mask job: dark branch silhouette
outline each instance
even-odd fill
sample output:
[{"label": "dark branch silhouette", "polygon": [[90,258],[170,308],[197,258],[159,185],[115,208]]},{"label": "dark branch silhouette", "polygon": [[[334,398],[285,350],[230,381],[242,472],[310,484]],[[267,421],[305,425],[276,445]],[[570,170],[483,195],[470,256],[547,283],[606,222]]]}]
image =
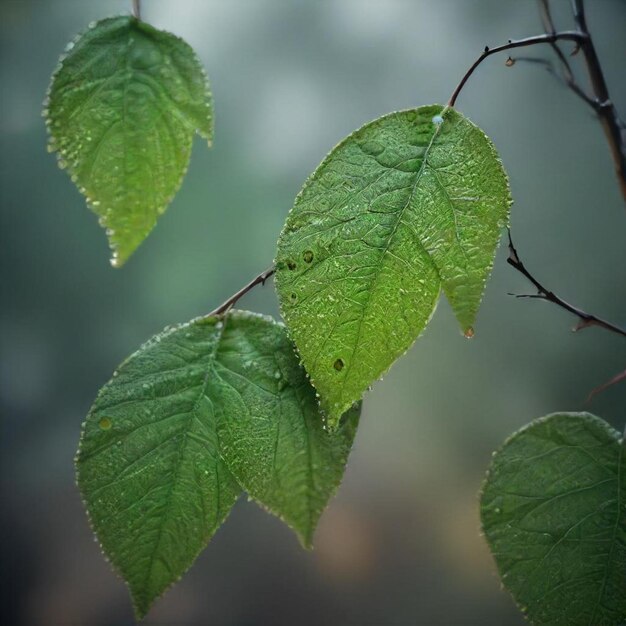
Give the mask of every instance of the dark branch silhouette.
[{"label": "dark branch silhouette", "polygon": [[[448,106],[455,106],[457,98],[468,80],[480,64],[488,57],[503,51],[542,44],[550,44],[561,66],[561,78],[568,88],[593,109],[601,123],[610,149],[622,196],[626,201],[626,144],[623,131],[624,125],[618,114],[616,107],[611,100],[601,64],[597,55],[594,43],[588,28],[583,0],[571,0],[576,30],[556,31],[551,15],[549,0],[539,0],[540,13],[544,28],[547,32],[543,34],[516,40],[510,40],[505,44],[491,48],[485,47],[484,51],[470,67],[460,81],[449,100]],[[594,96],[589,95],[576,81],[569,61],[558,44],[563,41],[573,41],[576,45],[572,54],[582,51]],[[515,60],[509,56],[506,64],[512,66]]]},{"label": "dark branch silhouette", "polygon": [[626,148],[622,131],[623,126],[616,109],[610,97],[603,71],[587,26],[584,4],[583,0],[572,0],[574,19],[579,31],[586,36],[579,42],[585,59],[590,80],[595,96],[593,107],[598,115],[610,147],[621,191],[626,201]]},{"label": "dark branch silhouette", "polygon": [[626,338],[626,330],[593,314],[591,314],[577,307],[570,304],[540,283],[529,271],[521,260],[518,252],[513,243],[510,231],[509,230],[508,237],[509,256],[507,262],[530,281],[537,290],[537,294],[509,294],[519,298],[529,298],[545,300],[554,304],[574,315],[580,320],[574,330],[579,330],[592,326],[597,326],[609,331],[620,335]]},{"label": "dark branch silhouette", "polygon": [[491,48],[486,46],[481,54],[466,72],[452,94],[447,105],[451,107],[455,106],[457,98],[467,82],[479,65],[488,57],[498,53],[518,48],[532,46],[540,44],[553,44],[558,41],[566,40],[573,41],[580,45],[581,39],[585,37],[580,31],[563,31],[552,33],[546,33],[539,35],[516,40],[509,40],[508,43]]},{"label": "dark branch silhouette", "polygon": [[275,267],[270,267],[262,272],[229,298],[217,308],[207,315],[207,317],[222,315],[228,312],[238,300],[258,284],[265,284],[266,280],[272,276],[275,272]]}]

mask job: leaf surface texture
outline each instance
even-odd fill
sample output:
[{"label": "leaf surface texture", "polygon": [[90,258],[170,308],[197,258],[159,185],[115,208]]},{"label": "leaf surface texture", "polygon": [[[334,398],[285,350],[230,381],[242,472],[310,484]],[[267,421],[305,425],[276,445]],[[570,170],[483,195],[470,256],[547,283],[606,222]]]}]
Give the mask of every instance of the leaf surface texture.
[{"label": "leaf surface texture", "polygon": [[178,37],[155,28],[130,16],[119,16],[94,23],[70,45],[53,76],[45,112],[50,135],[50,150],[58,152],[60,166],[67,170],[106,230],[113,254],[112,265],[121,266],[153,228],[179,188],[189,163],[194,131],[211,142],[213,131],[213,108],[206,74],[192,48]]},{"label": "leaf surface texture", "polygon": [[538,625],[613,626],[626,620],[626,474],[624,466],[624,447],[620,434],[599,418],[589,414],[552,414],[533,422],[512,436],[495,455],[486,480],[481,500],[481,513],[483,528],[503,582],[532,623]]},{"label": "leaf surface texture", "polygon": [[93,525],[105,553],[130,587],[138,616],[144,615],[155,598],[184,573],[227,516],[243,488],[263,506],[289,523],[307,546],[321,512],[341,480],[358,421],[358,409],[351,410],[336,433],[326,431],[313,391],[283,326],[264,316],[235,311],[223,318],[201,318],[158,334],[124,362],[100,393],[85,422],[77,459],[78,482]]},{"label": "leaf surface texture", "polygon": [[445,292],[464,332],[470,334],[511,202],[507,178],[494,147],[482,131],[455,110],[434,105],[387,115],[363,126],[333,149],[304,185],[288,217],[278,243],[276,281],[282,314],[331,423],[335,424],[348,407],[409,348],[431,318],[441,289]]}]

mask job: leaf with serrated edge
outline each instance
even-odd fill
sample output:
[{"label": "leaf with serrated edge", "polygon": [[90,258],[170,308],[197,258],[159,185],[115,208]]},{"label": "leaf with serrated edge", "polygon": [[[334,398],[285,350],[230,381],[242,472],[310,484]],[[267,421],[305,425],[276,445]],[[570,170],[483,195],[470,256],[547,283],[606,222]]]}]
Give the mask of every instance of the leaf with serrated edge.
[{"label": "leaf with serrated edge", "polygon": [[511,200],[507,178],[494,147],[482,131],[455,110],[434,105],[387,115],[363,126],[337,146],[302,187],[279,239],[276,263],[276,283],[282,313],[331,425],[407,350],[431,318],[442,287],[465,333],[470,335],[503,226],[507,223]]},{"label": "leaf with serrated edge", "polygon": [[154,599],[183,574],[226,517],[241,490],[232,469],[253,498],[291,525],[308,546],[319,515],[339,484],[358,421],[358,410],[351,410],[336,433],[327,432],[312,389],[283,326],[262,315],[232,311],[224,319],[202,318],[158,334],[123,363],[110,382],[101,390],[86,420],[77,457],[78,482],[93,525],[104,552],[129,585],[138,617],[145,614]]},{"label": "leaf with serrated edge", "polygon": [[207,76],[192,48],[177,36],[154,28],[129,15],[105,19],[93,24],[69,46],[52,78],[45,109],[50,138],[49,150],[58,152],[59,164],[67,170],[106,230],[113,255],[111,262],[116,267],[121,266],[149,233],[178,190],[188,166],[194,131],[211,142],[213,131],[213,111]]},{"label": "leaf with serrated edge", "polygon": [[510,437],[495,455],[486,479],[481,499],[481,515],[484,532],[499,569],[501,580],[534,625],[613,626],[626,620],[626,471],[624,465],[624,445],[620,434],[599,418],[585,413],[552,414],[534,421]]},{"label": "leaf with serrated edge", "polygon": [[[225,410],[238,418],[220,420],[219,435],[223,457],[246,493],[294,529],[304,547],[311,548],[314,531],[320,516],[341,481],[357,427],[361,405],[352,408],[343,416],[340,427],[334,432],[326,431],[314,391],[293,353],[293,345],[285,334],[275,336],[274,377],[278,382],[278,392],[275,398],[275,408],[261,416],[245,410],[242,404],[243,392],[237,389],[246,364],[235,354],[221,376],[233,388],[224,390],[231,395],[228,401],[224,397]],[[242,344],[247,340],[243,336],[232,340]]]}]

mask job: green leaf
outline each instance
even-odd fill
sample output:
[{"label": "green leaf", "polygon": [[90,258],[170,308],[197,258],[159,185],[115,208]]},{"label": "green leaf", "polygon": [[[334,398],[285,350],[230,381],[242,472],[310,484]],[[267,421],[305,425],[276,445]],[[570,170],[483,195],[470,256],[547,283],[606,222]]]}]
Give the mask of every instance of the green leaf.
[{"label": "green leaf", "polygon": [[455,110],[435,105],[389,114],[364,126],[337,145],[303,186],[279,239],[276,263],[276,282],[282,313],[332,426],[350,405],[407,350],[428,323],[442,287],[465,333],[470,336],[503,225],[507,223],[510,198],[507,178],[494,147],[482,131]]},{"label": "green leaf", "polygon": [[293,354],[293,346],[285,334],[277,340],[275,357],[276,369],[274,375],[279,382],[279,394],[274,409],[261,416],[245,410],[236,390],[241,373],[241,363],[235,358],[223,378],[232,386],[230,402],[225,401],[228,412],[240,417],[221,421],[219,433],[223,455],[230,469],[250,496],[294,529],[304,547],[311,548],[313,536],[319,518],[341,481],[357,427],[361,405],[352,408],[343,416],[340,427],[334,432],[326,431],[314,392]]},{"label": "green leaf", "polygon": [[314,394],[283,326],[266,317],[244,312],[231,312],[222,320],[214,317],[198,319],[157,335],[123,363],[98,396],[86,420],[77,457],[78,482],[94,528],[105,553],[129,584],[138,617],[145,614],[153,600],[184,573],[224,520],[241,491],[232,469],[252,496],[293,526],[307,545],[323,507],[339,484],[359,416],[357,411],[350,412],[338,433],[327,433]]},{"label": "green leaf", "polygon": [[481,513],[483,528],[504,584],[533,624],[613,626],[626,620],[626,474],[624,466],[624,444],[619,433],[602,420],[589,413],[552,414],[534,421],[513,435],[495,455],[486,480],[481,500]]},{"label": "green leaf", "polygon": [[71,43],[53,76],[44,113],[51,137],[49,149],[58,152],[60,166],[66,168],[107,232],[113,254],[112,265],[120,267],[149,233],[179,188],[189,163],[194,131],[210,142],[213,134],[212,102],[206,74],[191,47],[173,34],[157,30],[129,15],[107,19],[91,24],[89,30]]}]

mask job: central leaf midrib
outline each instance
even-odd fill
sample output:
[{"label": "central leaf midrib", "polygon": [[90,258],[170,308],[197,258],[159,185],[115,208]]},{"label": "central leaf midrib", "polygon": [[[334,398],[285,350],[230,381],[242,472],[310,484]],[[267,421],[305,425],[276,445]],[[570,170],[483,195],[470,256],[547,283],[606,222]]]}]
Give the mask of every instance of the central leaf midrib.
[{"label": "central leaf midrib", "polygon": [[[348,362],[348,368],[342,382],[342,390],[344,389],[349,377],[354,359],[359,343],[364,318],[370,303],[375,286],[380,276],[384,261],[385,256],[388,252],[406,210],[410,205],[413,199],[418,185],[427,166],[427,157],[441,128],[442,124],[437,124],[429,143],[424,152],[423,159],[419,169],[416,173],[415,181],[412,186],[406,202],[398,212],[392,229],[387,238],[387,244],[380,257],[380,262],[377,266],[376,271],[371,275],[370,288],[367,292],[367,297],[361,311],[356,338],[351,356]],[[434,269],[438,272],[437,268],[432,258],[421,241],[424,250]]]},{"label": "central leaf midrib", "polygon": [[154,559],[159,550],[161,542],[163,530],[169,518],[173,495],[182,463],[186,453],[187,445],[189,440],[187,436],[193,422],[197,408],[205,395],[209,379],[218,349],[225,331],[226,323],[226,319],[223,319],[221,328],[217,328],[218,332],[215,341],[212,352],[207,360],[207,368],[201,390],[193,406],[189,412],[186,426],[182,430],[182,435],[183,439],[180,445],[180,450],[179,455],[173,470],[174,474],[172,478],[168,492],[158,533],[154,548],[151,553],[144,584],[146,589],[149,589],[149,585],[153,572]]}]

